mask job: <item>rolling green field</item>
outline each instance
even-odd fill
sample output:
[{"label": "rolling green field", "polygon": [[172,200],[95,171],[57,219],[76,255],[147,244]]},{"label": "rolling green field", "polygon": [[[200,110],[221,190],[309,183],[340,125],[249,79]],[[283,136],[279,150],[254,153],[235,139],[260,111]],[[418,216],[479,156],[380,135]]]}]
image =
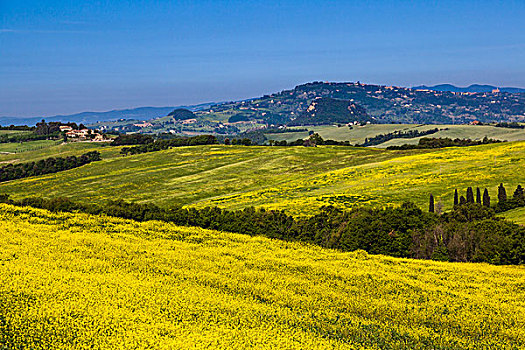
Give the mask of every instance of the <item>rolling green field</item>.
[{"label": "rolling green field", "polygon": [[510,210],[501,214],[501,216],[507,219],[515,222],[522,225],[525,225],[525,207],[521,207],[523,208],[519,208],[511,210]]},{"label": "rolling green field", "polygon": [[8,135],[23,134],[27,134],[31,133],[30,131],[18,130],[0,130],[0,135]]},{"label": "rolling green field", "polygon": [[[307,129],[318,133],[324,139],[330,139],[340,141],[350,141],[351,144],[361,144],[368,138],[381,134],[390,133],[394,131],[404,131],[415,130],[422,131],[436,128],[443,129],[448,128],[437,133],[425,136],[423,137],[459,138],[482,139],[486,136],[489,138],[508,141],[520,141],[525,140],[525,129],[514,129],[489,126],[457,125],[428,125],[400,124],[372,124],[361,127],[356,125],[351,130],[346,126],[337,127],[332,125],[326,126],[308,126]],[[270,134],[266,134],[266,138],[278,141],[284,140],[289,141],[294,141],[300,138],[306,138],[309,132],[290,132],[292,133]],[[396,139],[388,141],[375,147],[385,147],[393,145],[411,144],[418,143],[419,138],[412,138],[410,139]]]},{"label": "rolling green field", "polygon": [[[0,184],[0,193],[7,193],[16,198],[28,196],[41,196],[50,197],[65,196],[84,201],[96,202],[108,199],[122,199],[166,205],[174,203],[200,207],[217,205],[224,208],[237,209],[249,206],[284,209],[295,215],[310,215],[323,205],[330,204],[346,208],[364,205],[384,206],[410,200],[425,209],[430,192],[443,203],[446,210],[452,206],[454,188],[464,191],[468,186],[488,188],[494,202],[499,182],[505,183],[510,196],[517,184],[525,184],[525,141],[469,147],[432,150],[390,151],[380,149],[327,146],[314,148],[294,147],[252,147],[219,145],[176,148],[169,150],[124,157],[118,155],[118,147],[106,147],[95,145],[64,145],[64,153],[80,152],[98,146],[105,160],[63,172],[12,181]],[[38,156],[45,154],[44,149]]]},{"label": "rolling green field", "polygon": [[[64,144],[61,142],[46,140],[42,141],[34,141],[23,143],[26,144],[30,144],[24,151],[14,154],[0,154],[0,164],[5,163],[12,163],[36,161],[46,158],[53,157],[65,157],[75,155],[77,156],[87,152],[96,150],[100,152],[105,159],[119,156],[120,147],[109,147],[106,143],[86,142],[77,142]],[[35,142],[42,143],[39,147]],[[0,150],[3,144],[0,144]],[[11,144],[4,144],[7,145],[13,145]]]},{"label": "rolling green field", "polygon": [[54,146],[62,142],[61,141],[49,140],[37,140],[33,141],[14,143],[0,143],[0,153],[18,153],[25,152],[33,150],[38,150],[49,147]]},{"label": "rolling green field", "polygon": [[9,349],[120,349],[124,348],[291,349],[523,349],[525,345],[525,268],[516,266],[495,266],[486,264],[448,263],[374,256],[362,251],[344,253],[302,244],[236,234],[185,227],[154,221],[140,223],[128,220],[82,214],[51,213],[47,211],[0,204],[0,317],[0,344]]}]

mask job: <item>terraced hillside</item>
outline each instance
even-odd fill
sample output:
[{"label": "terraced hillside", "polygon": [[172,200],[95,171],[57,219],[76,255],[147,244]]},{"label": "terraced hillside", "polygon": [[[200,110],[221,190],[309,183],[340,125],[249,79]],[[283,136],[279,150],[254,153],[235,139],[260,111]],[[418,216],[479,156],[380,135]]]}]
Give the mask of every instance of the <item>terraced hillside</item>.
[{"label": "terraced hillside", "polygon": [[372,256],[361,251],[343,253],[300,244],[243,235],[176,226],[160,222],[136,222],[119,219],[81,214],[55,214],[42,210],[15,207],[1,204],[0,209],[0,320],[0,345],[6,348],[61,349],[168,348],[277,349],[516,349],[525,347],[525,270],[521,267],[505,267],[482,264],[447,263]]},{"label": "terraced hillside", "polygon": [[389,151],[380,149],[327,146],[313,148],[297,147],[279,147],[209,146],[186,147],[125,157],[118,156],[118,147],[99,147],[105,160],[63,172],[12,181],[0,184],[0,193],[9,193],[15,198],[30,196],[56,197],[65,196],[84,201],[102,201],[108,199],[122,199],[166,205],[174,203],[200,207],[218,205],[225,208],[235,209],[251,206],[285,209],[291,213],[309,215],[322,206],[329,204],[344,207],[367,205],[381,206],[410,200],[425,208],[430,192],[448,208],[452,206],[454,189],[464,190],[469,186],[487,188],[494,201],[497,197],[497,187],[502,181],[510,191],[525,181],[525,141],[469,147],[410,151]]}]

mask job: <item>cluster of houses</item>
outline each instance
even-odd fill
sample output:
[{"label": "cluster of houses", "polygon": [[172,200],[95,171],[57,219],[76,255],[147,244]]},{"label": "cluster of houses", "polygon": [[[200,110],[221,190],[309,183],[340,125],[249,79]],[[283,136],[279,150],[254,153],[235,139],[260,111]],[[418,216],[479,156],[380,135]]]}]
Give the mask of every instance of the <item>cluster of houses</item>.
[{"label": "cluster of houses", "polygon": [[65,133],[68,139],[72,141],[92,141],[96,142],[109,141],[103,135],[92,130],[87,128],[76,130],[69,126],[60,126],[60,131]]}]

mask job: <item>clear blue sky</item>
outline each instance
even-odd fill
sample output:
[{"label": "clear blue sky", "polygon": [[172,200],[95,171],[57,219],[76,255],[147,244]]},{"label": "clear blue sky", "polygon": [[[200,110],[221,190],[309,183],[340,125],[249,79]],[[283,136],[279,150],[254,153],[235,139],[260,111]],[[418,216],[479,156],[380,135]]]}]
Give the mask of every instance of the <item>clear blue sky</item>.
[{"label": "clear blue sky", "polygon": [[97,111],[138,106],[169,106],[246,98],[293,87],[298,84],[314,80],[351,81],[408,86],[423,84],[451,83],[461,85],[484,83],[500,86],[525,87],[525,0],[487,1],[270,1],[108,1],[50,1],[0,0],[0,116],[45,116],[91,110]]}]

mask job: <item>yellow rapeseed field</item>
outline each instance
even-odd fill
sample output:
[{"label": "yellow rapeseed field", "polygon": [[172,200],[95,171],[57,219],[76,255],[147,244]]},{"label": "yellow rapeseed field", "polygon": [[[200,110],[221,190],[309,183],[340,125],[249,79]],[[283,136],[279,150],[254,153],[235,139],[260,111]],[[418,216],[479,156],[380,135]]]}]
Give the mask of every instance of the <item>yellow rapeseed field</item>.
[{"label": "yellow rapeseed field", "polygon": [[472,147],[453,147],[357,165],[306,176],[288,181],[272,187],[220,196],[192,204],[191,206],[202,207],[217,205],[229,209],[238,209],[248,206],[260,206],[270,209],[281,209],[295,215],[310,215],[317,209],[328,204],[344,208],[359,206],[375,206],[398,205],[404,201],[409,200],[421,206],[427,206],[429,194],[433,194],[437,201],[441,200],[447,209],[452,208],[454,191],[456,188],[464,195],[466,188],[470,186],[488,189],[493,201],[497,201],[497,185],[504,183],[510,196],[518,184],[525,183],[525,142],[510,142]]},{"label": "yellow rapeseed field", "polygon": [[127,220],[82,214],[56,214],[41,210],[1,205],[0,212],[0,349],[118,349],[122,348],[265,349],[525,349],[525,268],[410,260],[368,255],[364,252],[343,253],[302,244],[179,226],[161,222],[135,222]]}]

